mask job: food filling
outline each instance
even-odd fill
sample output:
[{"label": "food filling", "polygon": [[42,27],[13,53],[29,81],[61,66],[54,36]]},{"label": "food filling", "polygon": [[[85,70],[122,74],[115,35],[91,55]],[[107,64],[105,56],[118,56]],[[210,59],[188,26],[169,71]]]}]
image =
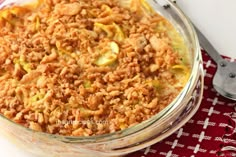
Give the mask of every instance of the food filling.
[{"label": "food filling", "polygon": [[143,122],[158,113],[174,100],[181,91],[188,80],[191,68],[188,56],[188,52],[183,39],[168,20],[155,12],[145,0],[120,1],[116,0],[41,0],[34,3],[8,7],[0,10],[0,114],[19,124],[31,129],[52,134],[71,136],[90,136],[110,133],[122,130]]}]

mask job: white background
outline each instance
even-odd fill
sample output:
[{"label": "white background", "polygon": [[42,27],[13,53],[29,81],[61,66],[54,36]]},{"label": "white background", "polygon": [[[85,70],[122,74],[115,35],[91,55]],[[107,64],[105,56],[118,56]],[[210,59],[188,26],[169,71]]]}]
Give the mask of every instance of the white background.
[{"label": "white background", "polygon": [[[190,18],[193,22],[205,35],[215,47],[219,52],[219,53],[236,59],[236,4],[236,0],[177,0],[179,5],[183,10]],[[36,157],[26,153],[10,143],[6,138],[0,135],[0,157]]]},{"label": "white background", "polygon": [[193,22],[203,33],[210,41],[213,45],[218,51],[219,53],[236,59],[236,1],[234,0],[177,0],[178,5],[184,10],[185,14],[187,14]]}]

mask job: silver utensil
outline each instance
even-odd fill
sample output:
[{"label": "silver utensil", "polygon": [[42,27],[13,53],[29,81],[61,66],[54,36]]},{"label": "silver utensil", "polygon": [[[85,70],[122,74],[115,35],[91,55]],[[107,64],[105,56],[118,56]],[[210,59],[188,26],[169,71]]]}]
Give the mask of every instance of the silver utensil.
[{"label": "silver utensil", "polygon": [[[216,91],[221,95],[227,98],[234,100],[236,100],[236,62],[231,62],[224,59],[223,59],[217,51],[209,41],[197,27],[193,25],[194,27],[198,36],[201,47],[206,50],[206,51],[209,55],[215,62],[217,65],[217,70],[213,78],[213,85]],[[163,4],[163,7],[166,9],[171,9],[170,5],[168,4]],[[170,0],[170,4],[171,3],[177,7],[176,0]],[[174,14],[174,12],[171,13]]]},{"label": "silver utensil", "polygon": [[196,26],[194,26],[199,39],[200,44],[202,48],[206,50],[206,51],[209,55],[215,62],[217,65],[217,70],[214,76],[213,81],[213,85],[216,91],[223,96],[230,99],[235,100],[236,100],[236,62],[230,62],[222,58],[215,48],[213,46],[209,41],[201,32]]}]

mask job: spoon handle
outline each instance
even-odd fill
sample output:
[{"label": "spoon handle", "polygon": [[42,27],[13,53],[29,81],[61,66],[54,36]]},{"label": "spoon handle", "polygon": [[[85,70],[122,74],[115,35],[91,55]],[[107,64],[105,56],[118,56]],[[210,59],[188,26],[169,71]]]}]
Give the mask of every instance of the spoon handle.
[{"label": "spoon handle", "polygon": [[216,63],[219,63],[220,60],[224,60],[223,59],[218,52],[212,45],[209,41],[195,25],[194,27],[198,36],[201,47],[205,49],[206,51],[210,56]]}]

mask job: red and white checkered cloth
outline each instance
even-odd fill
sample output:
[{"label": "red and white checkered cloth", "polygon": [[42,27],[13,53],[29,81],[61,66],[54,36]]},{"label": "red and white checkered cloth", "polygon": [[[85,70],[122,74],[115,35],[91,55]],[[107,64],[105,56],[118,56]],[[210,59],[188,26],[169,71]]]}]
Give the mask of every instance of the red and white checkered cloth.
[{"label": "red and white checkered cloth", "polygon": [[130,157],[193,157],[216,157],[220,156],[227,157],[236,157],[236,150],[225,150],[228,146],[232,146],[236,149],[236,102],[232,100],[227,99],[219,95],[214,89],[212,85],[212,81],[213,75],[216,71],[216,65],[212,59],[203,51],[202,52],[204,62],[205,78],[203,99],[200,107],[197,113],[181,128],[169,137],[158,143],[145,149],[131,154],[126,157]]}]

